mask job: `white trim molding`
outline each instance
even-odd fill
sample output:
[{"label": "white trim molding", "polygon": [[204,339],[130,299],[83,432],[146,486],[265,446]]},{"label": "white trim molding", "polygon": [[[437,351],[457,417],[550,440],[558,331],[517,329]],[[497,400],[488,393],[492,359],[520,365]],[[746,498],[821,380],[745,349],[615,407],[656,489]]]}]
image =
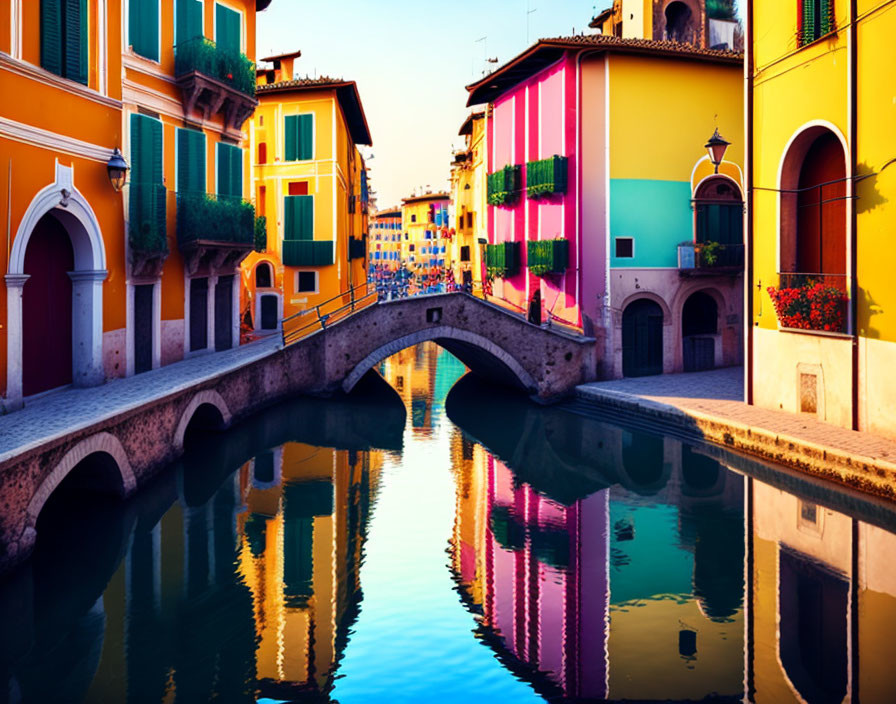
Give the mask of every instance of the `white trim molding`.
[{"label": "white trim molding", "polygon": [[108,162],[113,153],[113,149],[105,147],[23,123],[0,117],[0,137],[24,143],[56,152],[60,152],[104,163]]},{"label": "white trim molding", "polygon": [[72,80],[61,77],[42,68],[0,52],[0,69],[35,80],[40,83],[48,85],[90,100],[105,106],[119,109],[123,106],[121,101],[103,95],[94,89]]}]

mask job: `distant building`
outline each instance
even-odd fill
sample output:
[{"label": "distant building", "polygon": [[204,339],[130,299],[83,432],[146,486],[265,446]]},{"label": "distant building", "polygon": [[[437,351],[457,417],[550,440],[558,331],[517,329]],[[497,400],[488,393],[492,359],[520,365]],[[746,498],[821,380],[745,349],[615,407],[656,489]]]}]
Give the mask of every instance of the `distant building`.
[{"label": "distant building", "polygon": [[896,1],[882,2],[851,15],[853,4],[821,1],[801,5],[755,0],[748,18],[748,139],[752,148],[748,155],[748,261],[747,380],[748,400],[761,407],[807,413],[838,426],[896,436],[896,314],[888,301],[896,301],[891,262],[894,247],[891,234],[896,226],[896,140],[892,129],[896,121],[896,81],[891,67],[896,66]]},{"label": "distant building", "polygon": [[481,288],[483,275],[482,264],[482,253],[485,249],[478,241],[487,237],[485,219],[487,214],[486,195],[486,174],[485,112],[472,112],[461,126],[459,135],[465,137],[465,149],[455,155],[451,171],[451,194],[453,209],[451,228],[450,250],[452,266],[450,276],[457,285]]},{"label": "distant building", "polygon": [[[469,105],[488,105],[488,242],[486,268],[496,300],[537,320],[565,325],[603,339],[602,378],[698,370],[740,363],[742,357],[743,275],[742,56],[734,52],[670,41],[595,34],[542,40],[469,88]],[[704,146],[717,128],[732,143],[716,171]]]},{"label": "distant building", "polygon": [[368,184],[365,166],[357,145],[371,145],[372,141],[356,83],[330,78],[292,78],[296,53],[264,58],[274,67],[257,71],[259,105],[251,131],[255,197],[259,214],[267,221],[262,250],[249,256],[243,266],[244,282],[243,317],[251,319],[254,332],[278,330],[282,319],[332,299],[366,282]]},{"label": "distant building", "polygon": [[450,253],[448,249],[449,211],[450,195],[444,191],[405,198],[402,202],[402,215],[403,235],[401,252],[402,262],[412,275],[411,293],[430,293],[444,290],[446,273],[450,268]]},{"label": "distant building", "polygon": [[382,294],[387,295],[390,291],[394,293],[397,286],[399,277],[397,273],[402,267],[401,258],[402,236],[402,220],[400,208],[391,208],[374,213],[370,219],[368,247],[369,279],[375,283]]}]

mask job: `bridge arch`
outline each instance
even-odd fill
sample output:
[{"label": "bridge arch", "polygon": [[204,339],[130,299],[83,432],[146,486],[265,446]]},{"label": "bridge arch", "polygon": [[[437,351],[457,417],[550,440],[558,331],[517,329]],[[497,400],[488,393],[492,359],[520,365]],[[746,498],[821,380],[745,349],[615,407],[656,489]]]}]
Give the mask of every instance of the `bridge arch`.
[{"label": "bridge arch", "polygon": [[180,418],[173,440],[174,446],[178,452],[183,451],[186,432],[191,422],[203,406],[209,406],[219,414],[221,427],[228,427],[232,420],[232,414],[224,400],[218,392],[213,390],[204,390],[195,395],[185,409]]},{"label": "bridge arch", "polygon": [[[36,537],[36,526],[38,517],[46,502],[53,492],[72,471],[76,467],[83,461],[94,455],[104,455],[112,461],[107,464],[110,470],[114,467],[115,472],[111,472],[121,483],[117,486],[111,485],[104,487],[123,497],[128,496],[136,490],[136,478],[126,453],[118,438],[107,432],[101,432],[82,441],[68,451],[48,476],[43,480],[31,499],[26,510],[25,528],[22,538],[26,544],[33,544]],[[112,477],[107,476],[103,481],[108,482]]]},{"label": "bridge arch", "polygon": [[454,327],[443,325],[420,330],[398,338],[376,349],[359,362],[345,378],[342,384],[343,391],[349,393],[366,373],[387,358],[406,348],[427,341],[433,341],[442,346],[474,371],[483,364],[500,375],[502,370],[505,378],[531,395],[538,394],[538,385],[529,372],[511,355],[505,350],[481,335]]}]

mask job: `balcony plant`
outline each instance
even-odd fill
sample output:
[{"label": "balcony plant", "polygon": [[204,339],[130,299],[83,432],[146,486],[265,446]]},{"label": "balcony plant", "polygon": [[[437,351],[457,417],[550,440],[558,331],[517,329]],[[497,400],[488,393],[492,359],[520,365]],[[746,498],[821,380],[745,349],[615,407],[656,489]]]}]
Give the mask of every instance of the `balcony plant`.
[{"label": "balcony plant", "polygon": [[520,165],[508,165],[493,173],[488,175],[487,192],[487,199],[489,204],[498,206],[505,205],[510,205],[516,202],[519,196],[520,186]]},{"label": "balcony plant", "polygon": [[846,309],[849,298],[846,292],[823,281],[822,276],[818,278],[807,277],[804,281],[796,280],[783,282],[797,284],[777,287],[768,287],[767,290],[771,298],[781,327],[786,328],[834,332],[846,332]]},{"label": "balcony plant", "polygon": [[520,242],[504,242],[497,244],[490,244],[486,246],[486,265],[487,275],[489,279],[510,277],[518,273],[520,266]]},{"label": "balcony plant", "polygon": [[266,216],[260,216],[255,219],[254,239],[255,249],[256,252],[262,253],[266,251],[267,238],[266,221]]},{"label": "balcony plant", "polygon": [[239,51],[219,49],[213,41],[202,36],[177,44],[175,55],[175,77],[180,77],[190,72],[195,71],[222,82],[247,96],[255,96],[255,64]]},{"label": "balcony plant", "polygon": [[177,228],[178,240],[181,246],[200,240],[232,244],[241,244],[254,247],[256,228],[255,210],[252,204],[239,198],[201,193],[179,193],[177,197]]},{"label": "balcony plant", "polygon": [[543,276],[550,273],[563,273],[568,265],[569,251],[569,241],[563,238],[557,238],[549,240],[531,241],[527,242],[528,267],[531,273],[537,276]]},{"label": "balcony plant", "polygon": [[527,167],[527,194],[529,198],[542,198],[552,195],[565,193],[567,189],[568,173],[568,158],[555,155],[546,159],[528,162]]}]

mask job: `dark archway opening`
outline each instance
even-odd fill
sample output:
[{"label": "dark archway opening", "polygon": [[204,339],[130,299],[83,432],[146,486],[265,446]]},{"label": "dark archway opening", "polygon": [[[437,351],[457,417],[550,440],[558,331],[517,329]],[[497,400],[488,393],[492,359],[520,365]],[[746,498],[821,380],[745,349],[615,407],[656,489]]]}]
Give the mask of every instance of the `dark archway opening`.
[{"label": "dark archway opening", "polygon": [[692,14],[691,10],[685,3],[676,1],[669,4],[665,10],[666,29],[665,34],[665,39],[672,41],[683,43],[692,41],[693,30],[692,23]]},{"label": "dark archway opening", "polygon": [[195,410],[185,430],[184,437],[184,447],[191,447],[200,442],[210,434],[222,431],[225,425],[224,419],[218,408],[209,403],[203,403]]},{"label": "dark archway opening", "polygon": [[825,132],[813,142],[802,163],[798,184],[797,245],[796,249],[797,271],[803,273],[846,275],[846,202],[845,159],[840,141],[833,133]]},{"label": "dark archway opening", "polygon": [[73,383],[72,343],[73,331],[73,306],[72,283],[69,273],[75,269],[74,252],[71,240],[63,224],[50,213],[42,217],[35,227],[28,242],[24,262],[24,272],[29,278],[24,285],[22,304],[23,345],[22,352],[23,395],[28,396]]},{"label": "dark archway opening", "polygon": [[718,307],[714,298],[705,291],[699,291],[692,294],[685,302],[682,313],[683,366],[685,372],[694,372],[715,368],[715,348],[718,331]]},{"label": "dark archway opening", "polygon": [[273,278],[271,266],[268,262],[260,262],[256,268],[255,273],[255,282],[256,288],[271,288],[273,285]]},{"label": "dark archway opening", "polygon": [[627,377],[643,376],[661,374],[663,370],[663,311],[657,303],[648,299],[639,299],[628,305],[623,312],[622,331],[623,375]]}]

